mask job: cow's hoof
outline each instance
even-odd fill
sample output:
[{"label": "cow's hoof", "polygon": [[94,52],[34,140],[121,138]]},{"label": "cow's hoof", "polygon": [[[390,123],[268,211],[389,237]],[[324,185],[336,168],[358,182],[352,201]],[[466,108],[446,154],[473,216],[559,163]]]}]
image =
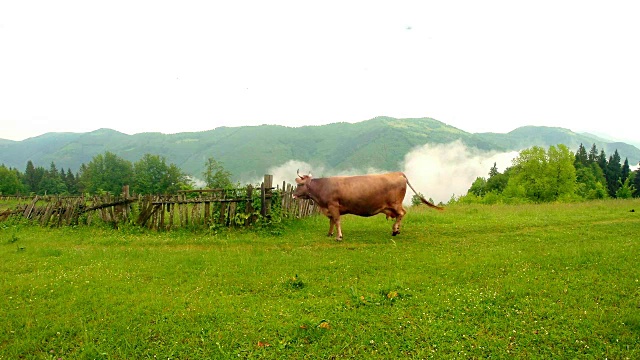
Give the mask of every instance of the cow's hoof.
[{"label": "cow's hoof", "polygon": [[330,237],[334,236],[334,234],[332,233],[328,233],[327,236]]},{"label": "cow's hoof", "polygon": [[401,232],[399,231],[393,231],[392,234],[392,236],[395,236],[399,234]]},{"label": "cow's hoof", "polygon": [[341,242],[342,241],[342,237],[337,238],[336,239],[335,238],[336,242]]}]

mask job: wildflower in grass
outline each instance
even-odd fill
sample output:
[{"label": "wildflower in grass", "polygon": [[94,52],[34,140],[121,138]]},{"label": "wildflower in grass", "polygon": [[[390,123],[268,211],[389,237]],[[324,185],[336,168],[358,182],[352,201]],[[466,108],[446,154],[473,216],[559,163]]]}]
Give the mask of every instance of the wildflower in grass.
[{"label": "wildflower in grass", "polygon": [[331,328],[330,324],[326,320],[322,320],[318,326],[320,328],[327,330]]}]

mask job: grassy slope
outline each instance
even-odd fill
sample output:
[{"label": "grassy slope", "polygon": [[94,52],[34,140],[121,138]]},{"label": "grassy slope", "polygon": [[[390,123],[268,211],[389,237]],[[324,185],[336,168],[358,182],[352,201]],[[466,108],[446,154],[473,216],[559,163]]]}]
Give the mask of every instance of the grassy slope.
[{"label": "grassy slope", "polygon": [[563,204],[514,206],[452,206],[442,213],[420,207],[409,212],[400,236],[390,237],[391,222],[381,216],[369,218],[345,217],[343,221],[345,240],[339,244],[324,236],[329,221],[319,217],[288,224],[279,236],[242,231],[224,231],[216,235],[186,233],[157,234],[87,228],[44,229],[33,227],[0,225],[0,309],[0,358],[143,358],[264,357],[268,358],[393,357],[550,357],[639,358],[640,329],[640,266],[636,260],[640,249],[638,212],[640,200]]}]

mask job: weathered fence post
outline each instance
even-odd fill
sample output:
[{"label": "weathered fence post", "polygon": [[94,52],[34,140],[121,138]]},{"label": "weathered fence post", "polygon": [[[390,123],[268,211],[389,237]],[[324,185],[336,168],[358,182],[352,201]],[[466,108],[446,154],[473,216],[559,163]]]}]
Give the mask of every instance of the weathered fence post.
[{"label": "weathered fence post", "polygon": [[253,204],[253,186],[248,184],[247,189],[247,200],[245,208],[246,219],[245,220],[245,226],[247,226],[254,222],[254,218],[253,211],[254,211]]},{"label": "weathered fence post", "polygon": [[261,215],[264,217],[270,217],[271,205],[272,192],[273,188],[272,185],[273,179],[273,175],[265,174],[263,183],[261,185]]}]

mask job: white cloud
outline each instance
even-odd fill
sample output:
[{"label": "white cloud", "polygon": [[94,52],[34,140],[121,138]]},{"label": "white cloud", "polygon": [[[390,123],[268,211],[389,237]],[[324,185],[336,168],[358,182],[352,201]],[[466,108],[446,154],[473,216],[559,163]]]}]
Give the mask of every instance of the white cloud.
[{"label": "white cloud", "polygon": [[[437,202],[447,202],[453,195],[457,196],[464,195],[477,177],[488,177],[489,170],[495,162],[500,172],[511,165],[511,160],[517,156],[519,152],[486,152],[473,148],[469,148],[460,141],[456,141],[451,143],[434,145],[429,144],[415,148],[405,155],[401,168],[417,191]],[[314,166],[306,162],[297,160],[290,160],[283,164],[271,168],[266,172],[274,176],[274,185],[282,186],[283,181],[289,184],[294,184],[297,170],[302,174],[310,173],[315,177],[344,176],[380,173],[384,172],[376,168],[360,169],[355,168],[343,171],[332,171],[320,166]],[[404,202],[409,203],[413,192],[409,188]],[[260,183],[263,179],[259,179],[251,183]]]},{"label": "white cloud", "polygon": [[[278,186],[282,187],[282,183],[285,182],[288,184],[294,184],[296,175],[299,169],[300,174],[313,174],[313,167],[308,163],[303,161],[295,160],[290,160],[285,163],[281,165],[272,167],[267,170],[267,174],[273,175],[273,182],[274,186]],[[263,180],[262,178],[253,182],[253,183],[260,184]]]},{"label": "white cloud", "polygon": [[[426,145],[414,149],[405,155],[402,169],[415,189],[427,198],[431,198],[436,202],[447,202],[453,195],[458,196],[464,195],[477,177],[488,177],[489,170],[495,162],[500,172],[511,165],[511,160],[517,156],[518,152],[499,153],[495,152],[484,152],[474,148],[469,148],[460,141],[456,141],[448,144]],[[413,194],[409,188],[404,202],[408,202]]]}]

